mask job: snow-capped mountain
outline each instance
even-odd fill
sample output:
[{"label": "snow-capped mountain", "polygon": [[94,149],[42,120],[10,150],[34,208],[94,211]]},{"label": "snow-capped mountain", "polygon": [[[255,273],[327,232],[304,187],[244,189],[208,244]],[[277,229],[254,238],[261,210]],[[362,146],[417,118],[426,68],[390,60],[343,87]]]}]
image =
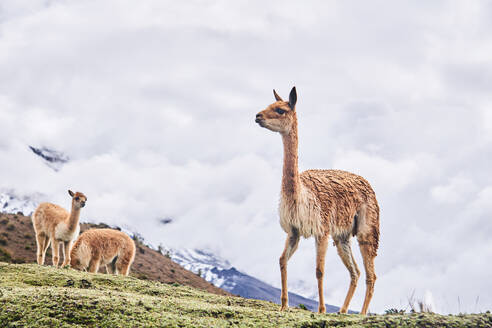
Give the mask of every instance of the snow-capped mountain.
[{"label": "snow-capped mountain", "polygon": [[65,163],[67,163],[69,159],[68,156],[61,152],[46,147],[42,147],[38,148],[37,147],[29,146],[33,153],[37,155],[42,158],[45,164],[55,171],[59,171]]},{"label": "snow-capped mountain", "polygon": [[38,193],[34,194],[24,194],[22,195],[12,189],[2,189],[0,192],[0,211],[7,213],[15,213],[22,212],[23,214],[28,216],[32,214],[36,207],[42,195]]},{"label": "snow-capped mountain", "polygon": [[234,288],[231,284],[220,278],[217,274],[213,273],[213,270],[219,268],[223,270],[232,268],[232,265],[226,260],[220,259],[209,252],[201,250],[185,249],[167,249],[172,260],[188,270],[198,274],[216,286],[230,291],[225,287]]}]

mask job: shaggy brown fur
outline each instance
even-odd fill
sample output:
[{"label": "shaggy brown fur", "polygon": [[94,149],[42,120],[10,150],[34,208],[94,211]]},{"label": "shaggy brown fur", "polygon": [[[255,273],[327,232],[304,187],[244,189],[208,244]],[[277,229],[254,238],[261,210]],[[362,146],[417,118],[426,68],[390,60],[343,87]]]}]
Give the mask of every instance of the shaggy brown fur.
[{"label": "shaggy brown fur", "polygon": [[298,144],[297,121],[295,109],[297,95],[295,87],[291,90],[288,102],[284,101],[274,90],[275,102],[256,115],[256,121],[260,126],[281,134],[284,147],[284,158],[280,209],[280,224],[288,235],[283,253],[279,260],[282,280],[281,311],[288,307],[287,278],[287,262],[297,249],[300,236],[307,238],[314,235],[316,242],[316,276],[318,281],[319,301],[319,312],[325,312],[323,289],[324,261],[329,237],[331,235],[337,248],[337,252],[350,273],[351,280],[345,301],[340,310],[341,313],[346,313],[355,290],[360,273],[352,254],[350,240],[351,236],[357,236],[366,272],[366,294],[361,313],[366,314],[373,294],[376,277],[374,270],[374,260],[376,256],[379,242],[379,208],[374,191],[364,178],[348,172],[336,170],[309,170],[299,174],[298,169]]},{"label": "shaggy brown fur", "polygon": [[94,273],[98,271],[100,264],[105,265],[107,273],[114,274],[128,275],[135,256],[135,245],[133,240],[126,234],[120,231],[111,229],[92,229],[81,234],[72,248],[71,255],[71,266],[76,269],[85,271],[88,267],[88,271]]},{"label": "shaggy brown fur", "polygon": [[62,266],[70,264],[70,248],[72,241],[77,238],[80,230],[79,223],[80,211],[85,205],[87,198],[83,193],[78,192],[74,193],[69,190],[68,192],[72,199],[72,205],[70,213],[60,206],[50,203],[41,203],[36,209],[32,217],[33,226],[36,234],[37,248],[37,260],[38,264],[43,265],[44,263],[46,251],[51,242],[52,248],[52,260],[54,266],[58,266],[59,258],[59,246],[62,242],[63,248],[64,260]]}]

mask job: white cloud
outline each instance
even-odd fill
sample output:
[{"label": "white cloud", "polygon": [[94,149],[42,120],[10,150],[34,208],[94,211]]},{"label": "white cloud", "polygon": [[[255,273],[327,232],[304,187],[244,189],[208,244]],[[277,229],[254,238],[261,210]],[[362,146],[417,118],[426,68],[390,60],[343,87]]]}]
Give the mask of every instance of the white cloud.
[{"label": "white cloud", "polygon": [[431,196],[437,201],[443,203],[451,203],[466,202],[471,194],[475,192],[477,188],[471,179],[464,177],[457,176],[451,179],[448,183],[444,185],[440,185],[436,186],[431,189]]},{"label": "white cloud", "polygon": [[484,103],[484,107],[482,110],[482,129],[486,145],[492,143],[492,104],[488,103],[486,103],[485,105]]},{"label": "white cloud", "polygon": [[385,192],[400,192],[407,187],[416,183],[420,183],[434,173],[432,165],[435,161],[430,155],[424,154],[415,154],[411,159],[389,160],[376,155],[371,155],[358,151],[341,151],[335,155],[334,167],[339,168],[343,168],[347,170],[363,176],[373,182],[374,187]]},{"label": "white cloud", "polygon": [[492,186],[487,186],[481,190],[477,195],[477,196],[471,203],[468,208],[470,208],[473,212],[473,214],[478,215],[483,215],[492,214],[492,204],[490,200],[492,199]]}]

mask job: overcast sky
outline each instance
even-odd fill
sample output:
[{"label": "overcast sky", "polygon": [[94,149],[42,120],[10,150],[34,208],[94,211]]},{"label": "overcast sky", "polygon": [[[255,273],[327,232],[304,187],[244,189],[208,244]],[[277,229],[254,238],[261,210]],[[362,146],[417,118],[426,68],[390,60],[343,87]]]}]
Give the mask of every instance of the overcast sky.
[{"label": "overcast sky", "polygon": [[[279,287],[278,259],[286,237],[278,222],[277,208],[280,188],[282,154],[281,137],[254,124],[254,115],[273,101],[273,87],[285,98],[293,85],[297,87],[300,142],[300,168],[334,168],[348,170],[368,178],[375,190],[381,209],[381,245],[376,262],[377,284],[370,310],[380,312],[390,308],[406,308],[408,297],[427,298],[438,312],[478,312],[492,309],[492,178],[490,174],[492,155],[492,3],[484,1],[370,1],[100,1],[37,1],[1,0],[0,5],[0,188],[13,188],[22,193],[42,192],[45,199],[69,207],[68,188],[85,192],[89,199],[81,218],[130,227],[155,245],[207,248],[230,261],[237,268]],[[289,264],[289,281],[292,291],[301,291],[307,296],[316,295],[314,240],[304,240]],[[331,244],[326,260],[325,291],[327,304],[342,304],[350,278]],[[67,154],[72,160],[57,173],[35,158],[26,145],[51,147]],[[350,307],[360,311],[365,289],[364,275]],[[158,225],[159,218],[173,218],[171,225]],[[363,266],[354,240],[359,267]]]}]

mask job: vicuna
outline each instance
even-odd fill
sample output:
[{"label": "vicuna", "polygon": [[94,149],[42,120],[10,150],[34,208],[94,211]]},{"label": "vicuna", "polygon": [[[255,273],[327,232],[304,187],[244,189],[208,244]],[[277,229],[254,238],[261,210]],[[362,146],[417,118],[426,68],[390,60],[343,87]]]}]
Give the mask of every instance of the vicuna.
[{"label": "vicuna", "polygon": [[287,279],[287,262],[297,249],[300,236],[307,238],[313,235],[316,245],[316,276],[318,281],[319,303],[319,313],[326,312],[323,293],[323,280],[325,256],[329,238],[331,234],[340,257],[350,274],[351,282],[340,313],[346,313],[357,285],[360,272],[352,254],[350,240],[353,235],[357,237],[366,273],[366,293],[361,313],[366,315],[373,294],[376,277],[374,267],[374,260],[377,254],[379,239],[379,207],[373,190],[370,185],[364,178],[348,172],[336,170],[310,170],[298,173],[298,132],[296,112],[297,93],[295,87],[290,92],[289,101],[285,101],[273,90],[276,101],[256,115],[256,121],[260,126],[281,134],[283,142],[284,153],[281,195],[279,210],[281,227],[288,234],[284,250],[279,261],[280,265],[282,290],[281,295],[281,310],[285,310],[288,306]]},{"label": "vicuna", "polygon": [[111,229],[90,229],[80,235],[72,247],[71,256],[71,267],[80,270],[87,270],[93,273],[98,272],[100,264],[105,265],[107,273],[114,274],[128,275],[131,266],[134,260],[135,254],[135,245],[133,240],[126,234],[120,231]]},{"label": "vicuna", "polygon": [[50,203],[41,203],[36,209],[32,217],[32,220],[36,236],[37,246],[37,261],[39,265],[44,265],[46,250],[51,242],[52,248],[52,260],[54,266],[58,266],[59,258],[59,249],[60,243],[62,244],[64,259],[62,266],[70,264],[70,248],[72,241],[76,239],[80,231],[79,223],[80,211],[85,205],[87,198],[83,193],[78,192],[74,193],[68,189],[69,194],[72,198],[72,204],[70,213],[60,206]]}]

